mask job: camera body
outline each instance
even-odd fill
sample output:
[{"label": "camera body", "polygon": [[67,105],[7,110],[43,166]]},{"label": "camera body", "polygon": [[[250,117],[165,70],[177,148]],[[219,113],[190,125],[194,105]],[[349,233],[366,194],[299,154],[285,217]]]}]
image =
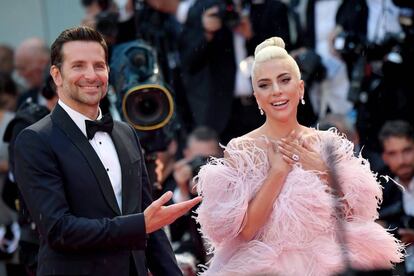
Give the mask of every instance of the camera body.
[{"label": "camera body", "polygon": [[188,162],[188,164],[191,168],[192,173],[193,177],[197,175],[199,172],[202,166],[206,164],[208,160],[208,157],[206,156],[202,156],[200,155],[193,158],[193,159]]},{"label": "camera body", "polygon": [[302,79],[308,87],[314,82],[319,82],[323,81],[326,77],[326,69],[323,64],[322,59],[314,50],[310,49],[306,49],[294,57],[300,69]]},{"label": "camera body", "polygon": [[241,20],[241,9],[242,7],[237,5],[234,1],[235,0],[224,0],[219,6],[219,10],[218,15],[222,21],[223,25],[227,26],[230,30],[238,26]]},{"label": "camera body", "polygon": [[365,43],[361,37],[357,34],[353,32],[342,31],[335,37],[334,42],[334,48],[341,56],[344,60],[355,60],[362,52],[365,48]]}]

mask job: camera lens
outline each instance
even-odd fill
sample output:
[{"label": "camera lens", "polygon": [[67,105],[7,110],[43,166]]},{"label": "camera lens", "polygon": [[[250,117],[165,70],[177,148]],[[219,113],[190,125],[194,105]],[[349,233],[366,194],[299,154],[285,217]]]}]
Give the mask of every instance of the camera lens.
[{"label": "camera lens", "polygon": [[144,66],[146,63],[146,58],[144,54],[142,53],[136,53],[131,60],[131,61],[134,66],[139,67]]},{"label": "camera lens", "polygon": [[138,86],[131,89],[124,98],[124,114],[127,120],[138,129],[149,127],[155,129],[162,126],[171,116],[173,111],[172,108],[173,105],[171,95],[161,87],[154,85],[141,85],[143,86]]}]

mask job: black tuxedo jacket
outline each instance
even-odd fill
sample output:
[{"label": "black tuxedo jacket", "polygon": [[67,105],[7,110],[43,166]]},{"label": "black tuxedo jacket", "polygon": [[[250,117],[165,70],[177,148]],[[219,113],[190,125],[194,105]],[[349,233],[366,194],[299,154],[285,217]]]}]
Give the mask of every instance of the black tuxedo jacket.
[{"label": "black tuxedo jacket", "polygon": [[[383,199],[379,211],[379,219],[386,222],[386,227],[393,230],[400,227],[407,227],[404,225],[404,219],[407,215],[404,210],[403,205],[403,194],[401,188],[396,185],[392,180],[387,181],[381,177],[380,179],[381,184],[383,187]],[[391,174],[387,167],[379,175],[388,175],[394,178],[395,176]]]},{"label": "black tuxedo jacket", "polygon": [[147,267],[156,275],[181,275],[165,233],[161,230],[153,233],[148,236],[145,231],[145,222],[142,212],[151,203],[150,188],[141,148],[137,137],[133,129],[125,123],[115,122],[111,136],[117,150],[122,172],[122,213],[118,206],[110,180],[99,158],[85,136],[62,108],[58,104],[53,112],[38,122],[22,131],[17,138],[15,146],[16,164],[15,170],[17,182],[31,214],[37,225],[40,233],[40,243],[38,275],[129,275],[130,263],[133,259],[138,275],[147,275]]}]

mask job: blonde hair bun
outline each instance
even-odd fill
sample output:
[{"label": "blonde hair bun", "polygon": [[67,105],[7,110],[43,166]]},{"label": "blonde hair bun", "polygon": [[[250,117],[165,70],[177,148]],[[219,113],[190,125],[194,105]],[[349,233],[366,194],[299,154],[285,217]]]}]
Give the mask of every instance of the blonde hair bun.
[{"label": "blonde hair bun", "polygon": [[285,49],[285,44],[282,38],[278,37],[272,37],[265,40],[256,47],[254,55],[257,56],[258,53],[262,50],[268,47],[273,46],[279,47]]},{"label": "blonde hair bun", "polygon": [[294,74],[300,79],[301,77],[300,71],[298,66],[295,60],[288,53],[285,48],[285,43],[282,38],[278,37],[272,37],[265,40],[256,47],[254,55],[254,61],[252,67],[253,76],[257,66],[261,63],[269,60],[278,59],[287,59],[292,66]]}]

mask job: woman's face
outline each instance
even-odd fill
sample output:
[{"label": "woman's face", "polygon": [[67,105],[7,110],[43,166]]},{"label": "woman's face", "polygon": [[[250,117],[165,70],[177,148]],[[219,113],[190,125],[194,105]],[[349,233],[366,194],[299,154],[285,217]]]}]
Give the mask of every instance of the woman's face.
[{"label": "woman's face", "polygon": [[297,108],[299,102],[304,93],[304,82],[298,78],[289,59],[272,59],[257,64],[253,76],[253,84],[254,94],[259,105],[263,110],[268,118],[280,121],[285,122],[293,118],[296,120]]}]

